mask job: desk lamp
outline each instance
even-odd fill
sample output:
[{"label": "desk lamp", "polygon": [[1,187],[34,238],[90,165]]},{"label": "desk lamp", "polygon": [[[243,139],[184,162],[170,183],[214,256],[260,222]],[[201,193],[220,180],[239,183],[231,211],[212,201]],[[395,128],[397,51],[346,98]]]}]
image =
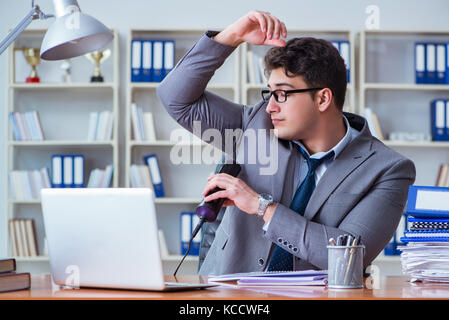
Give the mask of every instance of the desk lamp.
[{"label": "desk lamp", "polygon": [[45,60],[61,60],[83,55],[89,52],[95,51],[100,49],[107,45],[113,38],[112,32],[104,25],[93,17],[81,12],[77,0],[53,0],[55,15],[47,15],[40,10],[39,6],[34,5],[34,0],[32,0],[32,9],[25,17],[0,43],[0,55],[4,52],[9,45],[15,40],[32,21],[37,19],[44,20],[53,17],[57,18],[47,31],[44,37],[41,48],[40,53],[41,58]]}]

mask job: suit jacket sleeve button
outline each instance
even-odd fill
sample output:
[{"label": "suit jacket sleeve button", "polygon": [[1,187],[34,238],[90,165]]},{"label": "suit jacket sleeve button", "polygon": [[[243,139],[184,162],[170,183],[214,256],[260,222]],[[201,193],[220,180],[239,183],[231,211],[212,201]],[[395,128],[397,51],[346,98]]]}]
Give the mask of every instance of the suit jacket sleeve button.
[{"label": "suit jacket sleeve button", "polygon": [[282,243],[283,239],[282,238],[278,238],[278,242],[281,243]]},{"label": "suit jacket sleeve button", "polygon": [[263,266],[264,265],[264,261],[261,257],[258,261],[259,265]]}]

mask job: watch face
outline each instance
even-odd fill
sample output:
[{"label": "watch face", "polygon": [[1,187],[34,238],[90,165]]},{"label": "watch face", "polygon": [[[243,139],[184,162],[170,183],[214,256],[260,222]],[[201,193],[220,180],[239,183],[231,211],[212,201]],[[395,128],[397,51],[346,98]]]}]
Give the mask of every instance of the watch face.
[{"label": "watch face", "polygon": [[272,201],[273,199],[271,195],[267,194],[260,194],[260,195],[264,200],[268,201]]}]

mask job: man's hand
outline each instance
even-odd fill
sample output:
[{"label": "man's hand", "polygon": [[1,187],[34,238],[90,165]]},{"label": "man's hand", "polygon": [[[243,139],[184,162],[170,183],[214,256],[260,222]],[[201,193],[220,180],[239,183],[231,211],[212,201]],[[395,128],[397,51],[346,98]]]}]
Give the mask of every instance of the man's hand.
[{"label": "man's hand", "polygon": [[258,11],[252,11],[247,14],[226,28],[214,37],[214,40],[223,44],[235,47],[244,42],[256,45],[285,46],[286,42],[280,37],[287,38],[287,30],[285,24],[268,12]]},{"label": "man's hand", "polygon": [[222,173],[216,174],[208,178],[208,182],[202,195],[205,196],[212,190],[218,187],[225,190],[216,192],[204,198],[206,202],[221,198],[227,198],[223,205],[226,206],[236,206],[241,210],[249,214],[257,214],[259,202],[258,201],[258,193],[252,189],[243,181],[228,174]]}]

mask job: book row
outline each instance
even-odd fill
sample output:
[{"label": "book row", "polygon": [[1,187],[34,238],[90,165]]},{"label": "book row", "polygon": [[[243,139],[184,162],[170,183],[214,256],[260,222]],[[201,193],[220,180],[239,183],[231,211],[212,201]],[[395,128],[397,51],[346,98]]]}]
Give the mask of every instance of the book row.
[{"label": "book row", "polygon": [[175,41],[171,40],[164,40],[156,39],[158,40],[146,39],[133,39],[131,43],[131,82],[161,82],[169,72],[173,69],[175,62]]},{"label": "book row", "polygon": [[153,114],[150,112],[143,112],[143,108],[139,107],[133,102],[131,105],[131,116],[133,135],[134,140],[139,141],[156,141],[156,136],[154,126]]},{"label": "book row", "polygon": [[164,197],[165,195],[159,164],[156,154],[152,154],[143,157],[145,165],[139,165],[135,164],[131,165],[130,170],[130,183],[131,187],[140,188],[152,188],[154,193],[155,197]]},{"label": "book row", "polygon": [[43,168],[39,170],[31,170],[27,171],[23,170],[16,170],[9,172],[9,176],[10,198],[15,200],[24,201],[40,199],[40,190],[43,188],[50,188],[51,185],[47,168]]},{"label": "book row", "polygon": [[37,257],[39,253],[36,235],[34,223],[34,219],[9,219],[9,226],[11,245],[12,252],[13,256],[24,257]]},{"label": "book row", "polygon": [[[9,182],[10,198],[14,200],[23,201],[31,201],[40,199],[40,189],[56,187],[52,183],[49,176],[47,167],[39,170],[14,170],[9,173]],[[113,165],[109,165],[104,169],[95,168],[91,171],[86,188],[108,188],[111,184],[113,173]],[[68,184],[63,187],[74,187],[74,184]],[[68,179],[63,178],[62,181],[67,181]],[[64,171],[62,173],[64,176]]]},{"label": "book row", "polygon": [[114,117],[112,112],[108,111],[104,111],[102,112],[91,112],[89,118],[89,126],[88,130],[87,141],[104,141],[111,140],[112,136],[114,121]]},{"label": "book row", "polygon": [[449,187],[449,164],[441,164],[440,167],[437,177],[436,183],[435,186],[438,187]]},{"label": "book row", "polygon": [[43,130],[39,116],[39,112],[35,111],[24,112],[10,112],[9,117],[15,140],[18,141],[41,141],[45,140],[45,136]]}]

